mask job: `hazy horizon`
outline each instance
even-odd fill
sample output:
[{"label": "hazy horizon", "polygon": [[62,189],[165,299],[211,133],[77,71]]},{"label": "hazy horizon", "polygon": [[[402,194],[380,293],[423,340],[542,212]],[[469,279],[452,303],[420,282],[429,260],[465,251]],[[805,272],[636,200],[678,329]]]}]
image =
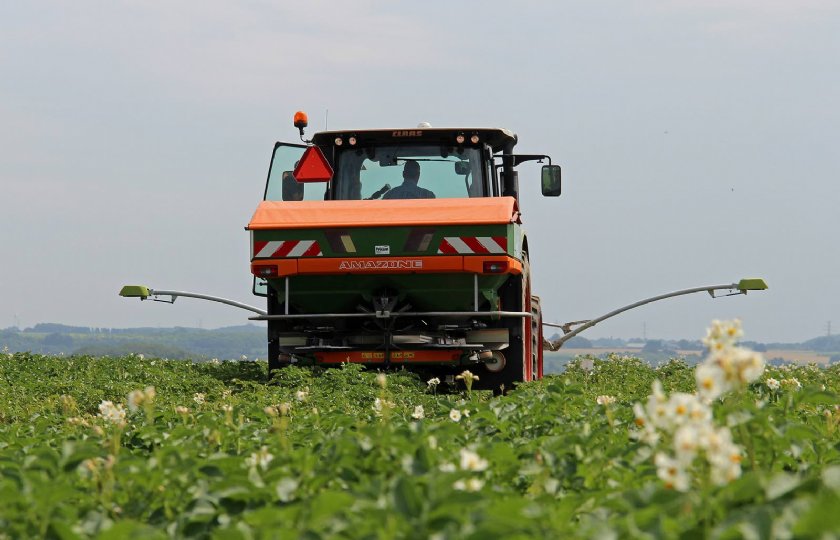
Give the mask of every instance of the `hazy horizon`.
[{"label": "hazy horizon", "polygon": [[506,127],[519,134],[518,152],[550,154],[563,168],[563,194],[558,200],[540,197],[537,165],[520,166],[523,220],[528,230],[535,292],[541,296],[546,320],[560,323],[594,317],[634,301],[673,290],[763,276],[770,290],[714,300],[703,294],[656,303],[607,321],[582,334],[586,338],[647,336],[652,339],[699,339],[712,319],[742,318],[747,341],[800,342],[826,333],[829,320],[840,329],[840,252],[831,246],[840,224],[840,151],[840,4],[831,1],[665,0],[642,3],[604,2],[443,3],[331,2],[237,4],[189,1],[174,3],[7,3],[0,7],[0,195],[5,204],[0,216],[0,328],[46,322],[95,327],[189,326],[220,327],[247,323],[247,312],[185,298],[169,305],[118,298],[124,283],[215,294],[262,306],[262,299],[250,295],[249,242],[244,228],[261,196],[274,141],[298,141],[291,117],[297,109],[310,113],[310,133],[323,129],[328,109],[330,129],[411,126],[426,121],[437,127],[467,125]]}]

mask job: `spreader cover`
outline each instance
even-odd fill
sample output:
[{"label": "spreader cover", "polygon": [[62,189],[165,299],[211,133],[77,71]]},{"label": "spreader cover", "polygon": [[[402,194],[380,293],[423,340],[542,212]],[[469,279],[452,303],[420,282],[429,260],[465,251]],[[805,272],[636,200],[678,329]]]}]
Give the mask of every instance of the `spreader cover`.
[{"label": "spreader cover", "polygon": [[264,201],[260,203],[247,228],[251,230],[325,228],[348,227],[459,225],[505,224],[519,221],[519,214],[514,197],[485,198],[421,199],[314,201]]}]

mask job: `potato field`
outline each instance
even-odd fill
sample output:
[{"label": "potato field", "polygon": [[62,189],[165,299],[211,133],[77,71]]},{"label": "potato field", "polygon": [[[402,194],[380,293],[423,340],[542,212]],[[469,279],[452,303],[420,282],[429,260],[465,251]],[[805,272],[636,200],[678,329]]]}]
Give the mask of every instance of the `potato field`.
[{"label": "potato field", "polygon": [[759,356],[736,345],[741,328],[734,323],[715,323],[708,335],[709,357],[695,369],[677,360],[655,369],[632,357],[576,358],[564,373],[522,385],[503,397],[470,390],[471,373],[449,385],[404,371],[381,373],[352,365],[326,370],[291,367],[267,384],[265,361],[196,363],[139,357],[54,357],[0,353],[0,538],[308,538],[424,539],[499,538],[838,538],[840,527],[840,367],[768,367]]}]

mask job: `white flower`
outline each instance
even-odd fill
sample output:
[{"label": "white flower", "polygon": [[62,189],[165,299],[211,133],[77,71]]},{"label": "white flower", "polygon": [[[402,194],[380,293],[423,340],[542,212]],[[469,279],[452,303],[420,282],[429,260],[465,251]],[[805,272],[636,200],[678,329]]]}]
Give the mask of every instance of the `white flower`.
[{"label": "white flower", "polygon": [[702,447],[706,450],[707,456],[711,459],[716,455],[727,453],[733,445],[730,430],[725,427],[718,428],[712,425],[705,425],[699,435]]},{"label": "white flower", "polygon": [[702,342],[708,347],[711,352],[722,350],[733,346],[739,337],[743,337],[740,320],[725,321],[713,320],[711,328],[707,329],[707,334]]},{"label": "white flower", "polygon": [[599,405],[606,406],[615,403],[616,399],[614,396],[608,395],[598,395],[595,402]]},{"label": "white flower", "polygon": [[774,378],[770,377],[772,378],[769,378],[765,381],[767,386],[769,390],[773,391],[777,391],[780,387],[780,382]]},{"label": "white flower", "polygon": [[741,468],[740,464],[742,459],[740,448],[736,445],[729,443],[721,445],[716,451],[709,452],[707,456],[711,469],[710,473],[712,481],[717,485],[723,485],[737,479],[741,474]]},{"label": "white flower", "polygon": [[447,462],[440,465],[439,468],[440,471],[446,473],[455,472],[456,470],[456,466],[451,463]]},{"label": "white flower", "polygon": [[275,489],[279,500],[283,502],[289,502],[294,499],[294,494],[299,485],[299,481],[291,478],[284,478],[276,484]]},{"label": "white flower", "polygon": [[695,376],[698,393],[706,399],[710,401],[715,399],[725,392],[727,388],[725,374],[718,366],[708,363],[704,363],[697,366],[695,372]]},{"label": "white flower", "polygon": [[433,389],[440,384],[440,379],[436,377],[433,377],[427,381],[427,385],[428,387]]},{"label": "white flower", "polygon": [[633,407],[634,415],[635,416],[634,421],[635,425],[640,428],[651,425],[648,419],[643,406],[639,403],[635,403]]},{"label": "white flower", "polygon": [[309,389],[310,388],[306,387],[304,389],[296,391],[295,397],[297,401],[302,402],[306,400],[309,394]]},{"label": "white flower", "polygon": [[763,357],[760,353],[744,348],[739,347],[734,349],[734,358],[738,371],[738,375],[740,383],[749,383],[755,381],[763,374],[765,366],[765,361]]},{"label": "white flower", "polygon": [[210,363],[214,365],[220,365],[221,363],[219,359],[218,358],[215,358],[211,359]]},{"label": "white flower", "polygon": [[144,360],[144,358],[145,358],[143,354],[138,354],[137,357],[139,360]]},{"label": "white flower", "polygon": [[412,414],[412,418],[419,420],[425,418],[424,408],[423,405],[419,405],[415,406],[414,411]]},{"label": "white flower", "polygon": [[385,400],[379,398],[375,398],[372,408],[376,416],[382,416],[385,410],[394,408],[395,404],[391,401]]},{"label": "white flower", "polygon": [[455,422],[459,422],[461,419],[461,415],[462,417],[461,411],[460,411],[456,409],[451,409],[449,415],[450,419]]},{"label": "white flower", "polygon": [[460,466],[462,470],[469,471],[483,471],[487,469],[488,465],[488,461],[482,458],[476,453],[468,449],[462,448],[460,451]]},{"label": "white flower", "polygon": [[180,415],[182,416],[186,416],[190,413],[190,409],[184,406],[176,406],[175,408],[175,412]]},{"label": "white flower", "polygon": [[679,461],[675,460],[660,452],[655,455],[655,463],[657,467],[657,475],[665,484],[667,488],[683,492],[688,491],[690,484],[690,478]]},{"label": "white flower", "polygon": [[695,407],[697,400],[695,395],[684,393],[673,393],[666,405],[666,417],[675,425],[681,425],[691,418],[691,412]]},{"label": "white flower", "polygon": [[250,457],[246,459],[245,463],[248,467],[253,468],[259,467],[263,470],[266,470],[269,464],[275,458],[272,454],[268,452],[268,447],[263,445],[258,452],[252,453]]},{"label": "white flower", "polygon": [[690,464],[693,460],[697,453],[700,443],[699,439],[700,435],[700,431],[694,425],[688,424],[678,428],[674,435],[674,449],[676,453],[677,460],[685,464]]},{"label": "white flower", "polygon": [[245,361],[249,358],[247,356],[243,354],[240,359],[243,361]]},{"label": "white flower", "polygon": [[194,402],[199,405],[200,405],[204,404],[206,399],[206,395],[203,393],[195,393],[193,397]]},{"label": "white flower", "polygon": [[112,401],[107,400],[100,402],[99,409],[99,417],[102,418],[109,423],[121,427],[126,425],[126,410],[119,404],[114,404]]},{"label": "white flower", "polygon": [[795,390],[799,390],[802,386],[798,379],[794,377],[783,379],[779,382],[783,386],[788,386]]},{"label": "white flower", "polygon": [[131,412],[135,412],[142,404],[144,400],[144,393],[140,390],[134,390],[127,395],[127,401],[128,407]]},{"label": "white flower", "polygon": [[386,374],[382,373],[378,373],[376,377],[376,381],[378,385],[382,388],[385,388],[387,384],[387,379]]},{"label": "white flower", "polygon": [[145,403],[152,403],[156,395],[155,386],[148,386],[143,390],[134,390],[128,394],[127,399],[128,406],[130,411],[134,412]]},{"label": "white flower", "polygon": [[471,373],[469,370],[465,370],[460,374],[454,378],[458,380],[463,380],[468,384],[475,380],[479,380],[479,376]]},{"label": "white flower", "polygon": [[484,481],[477,478],[471,478],[466,480],[461,479],[453,483],[453,487],[455,490],[471,492],[476,492],[482,489],[484,485]]}]

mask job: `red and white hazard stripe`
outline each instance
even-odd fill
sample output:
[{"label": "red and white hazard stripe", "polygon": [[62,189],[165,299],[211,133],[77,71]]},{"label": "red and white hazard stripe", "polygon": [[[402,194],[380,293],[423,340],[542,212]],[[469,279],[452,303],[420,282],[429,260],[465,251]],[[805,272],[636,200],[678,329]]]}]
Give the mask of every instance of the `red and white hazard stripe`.
[{"label": "red and white hazard stripe", "polygon": [[253,246],[254,258],[280,258],[303,257],[314,257],[323,255],[320,246],[317,241],[311,240],[286,240],[284,241],[255,241]]},{"label": "red and white hazard stripe", "polygon": [[507,241],[506,237],[444,237],[437,251],[438,254],[505,254],[507,251]]}]

